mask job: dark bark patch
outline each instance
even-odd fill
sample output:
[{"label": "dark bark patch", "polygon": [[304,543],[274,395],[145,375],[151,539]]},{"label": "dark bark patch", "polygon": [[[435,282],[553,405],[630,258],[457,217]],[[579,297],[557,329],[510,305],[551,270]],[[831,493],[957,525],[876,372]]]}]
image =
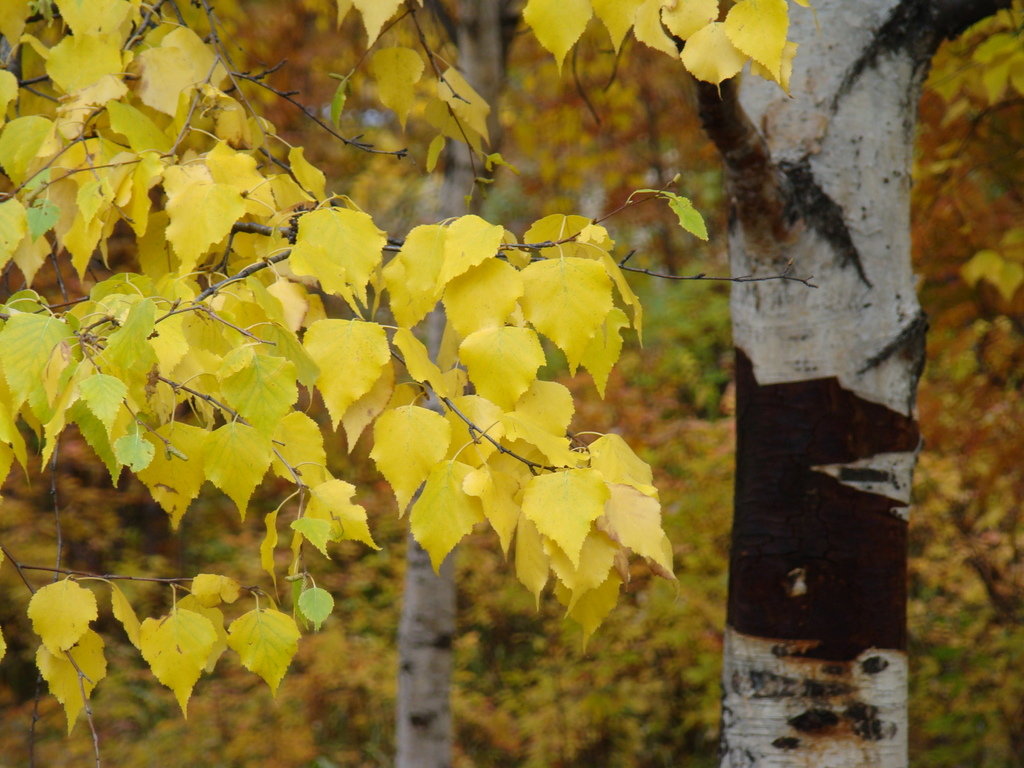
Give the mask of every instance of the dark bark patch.
[{"label": "dark bark patch", "polygon": [[[827,661],[851,661],[869,648],[906,648],[906,522],[891,512],[898,503],[884,496],[854,488],[812,467],[831,464],[847,464],[879,453],[913,451],[920,442],[915,420],[843,389],[835,377],[761,386],[756,382],[750,360],[737,349],[738,442],[735,511],[730,568],[729,624],[741,633],[757,637],[812,641],[794,655]],[[802,569],[807,592],[794,596],[789,588],[794,569]]]},{"label": "dark bark patch", "polygon": [[781,161],[778,166],[788,179],[791,203],[795,206],[799,215],[831,248],[842,268],[853,267],[864,284],[869,287],[873,287],[865,272],[861,258],[846,225],[842,209],[818,184],[810,167],[809,160],[805,158],[799,162]]},{"label": "dark bark patch", "polygon": [[878,708],[861,702],[855,702],[847,707],[843,714],[844,718],[850,721],[853,732],[858,736],[867,741],[879,741],[893,738],[897,730],[895,723],[884,721],[878,717]]},{"label": "dark bark patch", "polygon": [[867,674],[877,674],[883,671],[889,666],[889,662],[884,657],[878,656],[872,656],[865,659],[861,664],[862,671]]},{"label": "dark bark patch", "polygon": [[452,635],[445,633],[441,633],[436,636],[431,643],[431,647],[441,650],[446,650],[451,649],[453,642]]},{"label": "dark bark patch", "polygon": [[409,720],[412,725],[417,728],[428,728],[436,717],[436,713],[432,712],[424,712],[410,714]]},{"label": "dark bark patch", "polygon": [[840,722],[839,717],[831,710],[820,708],[812,708],[788,720],[788,724],[796,730],[807,733],[819,733],[834,727]]},{"label": "dark bark patch", "polygon": [[776,739],[772,742],[772,746],[784,750],[790,750],[797,749],[800,744],[800,739],[795,737],[781,737]]}]

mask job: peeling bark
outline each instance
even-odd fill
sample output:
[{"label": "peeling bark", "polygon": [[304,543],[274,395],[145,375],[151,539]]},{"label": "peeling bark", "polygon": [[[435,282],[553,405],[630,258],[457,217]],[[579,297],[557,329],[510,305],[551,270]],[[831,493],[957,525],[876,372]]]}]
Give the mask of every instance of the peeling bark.
[{"label": "peeling bark", "polygon": [[929,0],[820,0],[813,14],[794,11],[792,38],[800,43],[789,96],[758,80],[699,90],[702,121],[722,155],[731,207],[730,256],[734,274],[770,274],[791,261],[800,274],[813,274],[819,290],[782,282],[742,283],[733,287],[732,311],[737,363],[737,473],[723,685],[722,766],[872,766],[906,766],[906,530],[912,474],[919,443],[913,400],[923,364],[927,321],[917,301],[910,263],[909,218],[910,167],[919,88],[937,43],[1008,2],[933,2]]}]

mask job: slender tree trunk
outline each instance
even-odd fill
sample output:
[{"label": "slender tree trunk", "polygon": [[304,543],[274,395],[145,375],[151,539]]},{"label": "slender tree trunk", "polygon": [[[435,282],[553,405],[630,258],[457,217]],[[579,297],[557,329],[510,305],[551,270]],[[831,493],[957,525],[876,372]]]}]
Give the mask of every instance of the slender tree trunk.
[{"label": "slender tree trunk", "polygon": [[795,8],[791,36],[800,43],[788,96],[756,78],[699,89],[702,121],[723,156],[732,208],[729,249],[734,274],[776,275],[791,262],[796,275],[813,274],[817,289],[782,281],[737,284],[733,289],[732,312],[737,365],[737,472],[723,682],[721,761],[723,766],[903,766],[907,764],[906,547],[911,480],[920,440],[914,412],[915,392],[923,364],[926,320],[917,301],[910,259],[909,197],[911,160],[919,89],[937,43],[1007,3],[915,0],[817,0],[813,12]]},{"label": "slender tree trunk", "polygon": [[[433,571],[429,556],[410,534],[408,540],[403,606],[399,629],[399,683],[396,719],[396,768],[447,768],[451,765],[453,736],[450,696],[452,669],[452,643],[456,628],[456,592],[454,580],[454,553],[447,558],[437,574]],[[504,85],[506,52],[517,16],[510,14],[508,0],[462,0],[457,6],[457,17],[449,17],[437,2],[432,7],[455,40],[459,53],[459,68],[472,87],[493,107],[488,126],[493,152],[500,141],[500,125],[496,117],[497,103]],[[479,208],[480,196],[474,193],[474,177],[478,171],[467,147],[449,143],[445,156],[445,173],[436,211],[436,219],[461,215]],[[427,347],[436,355],[443,327],[443,318],[436,310],[427,320]],[[470,205],[465,201],[472,194]]]}]

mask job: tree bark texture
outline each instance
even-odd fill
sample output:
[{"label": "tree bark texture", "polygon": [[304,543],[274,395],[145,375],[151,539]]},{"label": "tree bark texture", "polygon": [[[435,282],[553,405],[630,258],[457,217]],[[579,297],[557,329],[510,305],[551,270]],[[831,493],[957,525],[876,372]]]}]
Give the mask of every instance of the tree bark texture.
[{"label": "tree bark texture", "polygon": [[[409,534],[402,611],[398,637],[399,659],[398,699],[396,717],[396,768],[448,768],[452,761],[453,732],[450,697],[453,662],[452,641],[456,631],[456,593],[452,553],[436,575],[426,552]],[[443,25],[453,37],[459,52],[459,69],[473,88],[493,107],[488,122],[492,151],[501,137],[495,109],[504,85],[506,52],[518,16],[511,13],[508,0],[464,0],[458,4],[456,17],[448,16],[440,4],[432,4]],[[434,212],[438,220],[468,213],[466,199],[473,191],[476,168],[467,147],[450,143],[445,154],[445,173]],[[436,309],[427,320],[427,347],[436,355],[443,329],[443,318]],[[473,195],[469,210],[479,207],[479,195]]]},{"label": "tree bark texture", "polygon": [[791,265],[796,274],[813,276],[818,289],[783,281],[736,283],[731,301],[737,372],[737,469],[723,681],[721,766],[894,767],[907,765],[906,549],[911,480],[920,440],[914,412],[915,392],[924,361],[925,317],[917,301],[910,259],[910,174],[919,89],[937,43],[1006,3],[914,0],[819,0],[812,11],[794,8],[790,37],[799,43],[789,95],[757,78],[698,88],[702,121],[723,157],[731,206],[729,250],[733,274],[776,275]]}]

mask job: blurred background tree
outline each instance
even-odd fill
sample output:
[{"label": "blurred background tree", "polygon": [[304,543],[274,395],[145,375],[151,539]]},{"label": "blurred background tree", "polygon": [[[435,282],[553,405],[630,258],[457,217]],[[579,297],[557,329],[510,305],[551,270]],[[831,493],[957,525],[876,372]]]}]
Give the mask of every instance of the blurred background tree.
[{"label": "blurred background tree", "polygon": [[[1019,462],[1023,425],[1024,275],[1024,55],[1018,17],[998,16],[939,53],[924,95],[914,205],[916,263],[931,324],[928,365],[918,400],[925,439],[911,528],[911,759],[922,766],[1024,766],[1024,470]],[[715,764],[733,446],[728,290],[710,283],[668,283],[640,277],[632,282],[649,308],[644,344],[624,352],[603,400],[567,377],[575,393],[590,392],[578,422],[644,437],[635,447],[658,471],[667,528],[674,544],[678,591],[638,569],[619,606],[582,653],[578,634],[549,599],[537,613],[530,594],[512,581],[495,540],[460,547],[454,701],[456,766],[556,768],[589,764],[628,768]],[[339,436],[328,462],[365,493],[380,553],[343,545],[322,580],[339,604],[322,633],[309,637],[274,701],[248,674],[226,665],[199,682],[185,722],[169,692],[153,684],[144,668],[103,681],[93,699],[106,762],[115,766],[356,767],[390,765],[394,753],[395,645],[404,570],[404,529],[361,441],[350,454]],[[680,172],[684,190],[709,219],[710,247],[683,233],[661,206],[641,206],[617,222],[618,239],[637,249],[636,265],[680,273],[725,274],[724,210],[716,154],[700,132],[692,105],[679,97],[678,66],[634,43],[616,57],[602,31],[591,29],[558,76],[553,61],[525,34],[511,45],[507,93],[499,116],[505,129],[503,154],[516,171],[498,167],[479,204],[512,224],[570,208],[600,216],[638,187],[657,187]],[[80,438],[63,439],[57,472],[37,466],[28,478],[12,477],[4,494],[3,535],[28,559],[49,557],[54,541],[39,540],[33,520],[61,509],[68,565],[94,571],[185,572],[195,565],[239,569],[258,540],[259,514],[243,525],[217,493],[203,498],[172,535],[165,515],[131,477],[114,490],[103,467]],[[404,133],[394,115],[375,104],[373,77],[353,78],[341,123],[346,135],[362,134],[384,149],[410,148],[408,161],[353,152],[314,128],[290,104],[267,100],[266,116],[295,137],[338,186],[390,230],[428,221],[441,179],[421,176],[430,136],[414,113]],[[338,84],[327,73],[365,72],[358,21],[351,18],[336,32],[328,0],[253,1],[217,5],[254,70],[287,59],[273,82],[326,109]],[[34,730],[38,766],[81,766],[93,750],[85,727],[66,737],[60,707],[45,694],[37,703],[30,628],[15,624],[16,607],[0,605],[9,648],[0,679],[0,767],[27,765],[27,741]],[[134,658],[114,627],[101,627],[112,655]],[[281,490],[268,480],[256,509],[273,509]],[[147,601],[146,585],[128,585],[136,605]]]}]

